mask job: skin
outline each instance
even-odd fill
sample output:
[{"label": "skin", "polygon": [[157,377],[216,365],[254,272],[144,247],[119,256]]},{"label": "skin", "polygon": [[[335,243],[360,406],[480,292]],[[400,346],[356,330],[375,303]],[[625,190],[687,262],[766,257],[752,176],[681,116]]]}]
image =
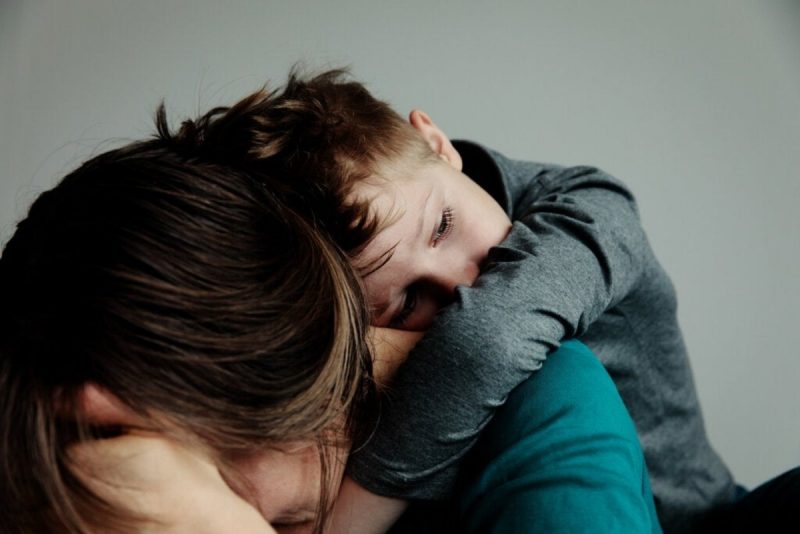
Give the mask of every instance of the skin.
[{"label": "skin", "polygon": [[[381,265],[363,277],[373,314],[372,321],[374,328],[375,375],[378,382],[386,384],[442,307],[453,301],[457,285],[472,286],[491,247],[498,245],[509,233],[512,224],[500,204],[462,172],[462,159],[449,140],[424,111],[413,110],[408,121],[428,143],[439,161],[420,163],[412,174],[392,180],[371,180],[356,186],[354,195],[369,200],[373,211],[393,221],[374,238],[356,260],[357,266]],[[174,444],[158,449],[148,442],[115,442],[117,456],[127,449],[151,450],[161,460],[162,472],[170,472],[171,484],[150,483],[141,485],[151,495],[164,494],[164,498],[150,499],[137,509],[149,516],[151,512],[167,522],[185,528],[189,519],[210,528],[222,517],[229,520],[224,529],[203,532],[271,532],[292,533],[311,532],[319,491],[319,460],[315,446],[293,442],[237,461],[237,474],[248,482],[250,489],[226,483],[236,477],[223,477],[203,454]],[[326,530],[332,532],[385,532],[405,510],[406,502],[374,495],[346,477],[339,489],[340,474],[330,491],[339,493]],[[129,414],[111,394],[89,386],[87,390],[87,415],[117,424]],[[164,508],[155,505],[187,494],[186,487],[201,495],[213,495],[231,510],[240,510],[243,503],[257,511],[260,522],[250,513],[240,513],[240,518],[231,519],[235,514],[219,512],[218,506],[194,509],[178,506]],[[81,455],[82,461],[91,466],[109,443],[94,443],[90,454]],[[199,482],[186,471],[191,462],[200,462],[207,477]],[[136,455],[128,455],[127,473],[147,467],[136,462]],[[345,466],[347,450],[337,449],[335,465]]]},{"label": "skin", "polygon": [[132,431],[122,437],[87,442],[69,451],[77,475],[95,492],[103,496],[118,507],[134,510],[152,522],[142,530],[169,533],[193,532],[200,534],[222,534],[235,526],[235,532],[244,534],[271,533],[276,532],[254,506],[231,490],[212,461],[204,451],[182,445],[153,433]]},{"label": "skin", "polygon": [[[316,444],[300,443],[282,445],[281,449],[270,449],[236,462],[237,474],[248,481],[252,490],[234,487],[235,491],[258,509],[279,533],[296,534],[312,532],[320,492],[319,467],[319,457]],[[418,340],[422,337],[422,333],[381,328],[372,328],[370,340],[374,356],[373,369],[375,381],[380,385],[388,385],[394,374]],[[347,477],[342,477],[349,451],[347,447],[330,448],[328,452],[333,456],[332,466],[340,470],[331,477],[331,486],[327,488],[330,495],[337,495],[336,510],[347,510],[344,504],[357,497],[358,501],[372,508],[371,521],[377,521],[380,517],[373,513],[378,510],[390,511],[393,500],[360,492],[360,488]],[[353,515],[336,517],[335,512],[326,530],[331,531],[355,532]],[[393,512],[381,525],[396,518]],[[389,529],[390,521],[382,530]]]},{"label": "skin", "polygon": [[[80,394],[80,409],[87,421],[98,426],[107,425],[122,426],[128,430],[122,437],[86,442],[73,447],[70,452],[77,474],[95,491],[120,507],[129,509],[158,522],[157,532],[195,532],[200,534],[259,533],[299,534],[312,532],[320,488],[319,456],[315,444],[300,442],[284,443],[235,462],[236,475],[248,483],[247,487],[236,483],[233,474],[222,472],[214,463],[209,453],[187,442],[176,443],[150,430],[151,425],[129,409],[112,392],[88,383]],[[370,331],[374,357],[374,375],[377,383],[386,385],[418,340],[422,337],[421,333],[378,328]],[[329,450],[334,455],[333,466],[345,466],[348,448],[340,447]],[[342,480],[341,472],[331,477],[332,485],[327,491],[335,495]],[[352,483],[345,479],[344,488]]]},{"label": "skin", "polygon": [[361,182],[354,187],[355,196],[369,201],[372,210],[380,217],[389,217],[393,222],[375,237],[356,260],[358,266],[383,265],[365,276],[364,280],[372,308],[374,325],[408,330],[423,331],[429,327],[439,309],[453,301],[457,285],[471,286],[478,276],[490,248],[499,244],[510,231],[511,222],[502,207],[481,187],[462,172],[462,160],[448,138],[423,111],[413,110],[408,119],[440,158],[437,162],[421,164],[411,175],[391,180]]},{"label": "skin", "polygon": [[[490,248],[501,243],[511,229],[511,222],[502,207],[482,188],[462,172],[463,163],[459,154],[443,131],[423,111],[415,110],[409,114],[409,121],[438,157],[438,161],[421,163],[410,175],[390,180],[370,180],[356,185],[353,193],[356,198],[369,201],[372,210],[380,219],[393,221],[374,238],[356,260],[356,266],[367,271],[363,278],[371,307],[372,325],[424,332],[429,327],[439,309],[453,301],[457,285],[471,286],[479,275]],[[328,531],[336,533],[355,532],[365,534],[385,532],[407,508],[406,501],[375,495],[347,477],[337,497]]]}]

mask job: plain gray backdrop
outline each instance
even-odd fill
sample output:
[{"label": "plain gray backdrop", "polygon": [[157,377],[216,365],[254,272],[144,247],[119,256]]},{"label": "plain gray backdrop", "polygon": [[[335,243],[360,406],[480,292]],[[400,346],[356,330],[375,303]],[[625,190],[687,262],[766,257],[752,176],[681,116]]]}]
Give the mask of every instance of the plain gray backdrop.
[{"label": "plain gray backdrop", "polygon": [[800,463],[800,353],[796,333],[800,326],[800,53],[800,5],[790,1],[686,0],[668,2],[590,1],[445,2],[437,1],[203,1],[0,0],[0,242],[5,243],[33,199],[89,156],[150,133],[154,108],[164,98],[173,120],[228,103],[270,80],[281,84],[290,66],[298,60],[315,69],[347,64],[370,89],[404,114],[414,107],[425,109],[450,136],[476,139],[515,157],[566,164],[595,164],[625,180],[636,194],[651,242],[678,289],[681,319],[711,439],[740,482],[751,486]]}]

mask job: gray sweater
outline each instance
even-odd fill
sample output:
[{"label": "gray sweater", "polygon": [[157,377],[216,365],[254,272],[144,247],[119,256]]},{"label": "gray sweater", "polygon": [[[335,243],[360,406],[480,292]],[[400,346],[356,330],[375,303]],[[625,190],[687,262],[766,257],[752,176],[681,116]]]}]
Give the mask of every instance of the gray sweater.
[{"label": "gray sweater", "polygon": [[440,499],[450,494],[460,462],[510,391],[538,369],[563,339],[577,337],[596,353],[613,379],[635,423],[644,450],[659,519],[665,531],[685,531],[696,514],[732,499],[735,485],[729,472],[708,441],[685,347],[676,316],[676,295],[671,282],[656,258],[642,229],[633,196],[623,183],[593,167],[563,167],[513,160],[464,140],[455,144],[464,161],[464,172],[494,196],[515,223],[503,244],[492,249],[485,269],[472,287],[458,287],[456,302],[440,311],[432,327],[397,373],[383,401],[380,420],[371,439],[351,455],[348,473],[363,486],[378,494],[408,499]]}]

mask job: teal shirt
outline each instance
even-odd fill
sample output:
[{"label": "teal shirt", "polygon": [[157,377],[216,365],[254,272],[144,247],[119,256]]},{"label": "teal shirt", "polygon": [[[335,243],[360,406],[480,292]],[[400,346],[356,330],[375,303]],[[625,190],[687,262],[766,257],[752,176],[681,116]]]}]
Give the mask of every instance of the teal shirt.
[{"label": "teal shirt", "polygon": [[575,533],[661,533],[658,522],[643,453],[632,421],[610,377],[592,352],[580,342],[571,339],[550,355],[545,366],[513,391],[487,427],[462,467],[456,495],[446,508],[418,507],[395,528],[393,532],[414,532]]},{"label": "teal shirt", "polygon": [[612,381],[592,352],[583,344],[575,340],[566,342],[552,354],[541,370],[513,391],[506,403],[486,430],[471,456],[467,470],[472,471],[481,466],[477,475],[463,487],[458,504],[466,530],[472,532],[533,532],[552,533],[601,532],[608,533],[661,532],[658,522],[643,454],[634,425]]}]

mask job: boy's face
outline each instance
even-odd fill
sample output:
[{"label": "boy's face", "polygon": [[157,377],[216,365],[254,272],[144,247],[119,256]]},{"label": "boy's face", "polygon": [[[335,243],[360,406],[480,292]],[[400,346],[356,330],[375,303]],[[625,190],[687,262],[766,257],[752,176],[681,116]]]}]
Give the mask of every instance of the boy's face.
[{"label": "boy's face", "polygon": [[475,281],[490,248],[499,244],[508,233],[512,224],[502,207],[478,185],[461,172],[461,159],[446,137],[424,113],[415,110],[410,117],[411,122],[440,156],[441,161],[421,164],[415,175],[374,184],[360,183],[353,192],[359,197],[370,199],[372,208],[379,217],[388,219],[391,223],[372,240],[356,260],[359,266],[382,266],[364,277],[367,293],[373,310],[372,321],[374,325],[410,330],[426,330],[439,309],[453,300],[455,287],[459,285],[470,286]]}]

